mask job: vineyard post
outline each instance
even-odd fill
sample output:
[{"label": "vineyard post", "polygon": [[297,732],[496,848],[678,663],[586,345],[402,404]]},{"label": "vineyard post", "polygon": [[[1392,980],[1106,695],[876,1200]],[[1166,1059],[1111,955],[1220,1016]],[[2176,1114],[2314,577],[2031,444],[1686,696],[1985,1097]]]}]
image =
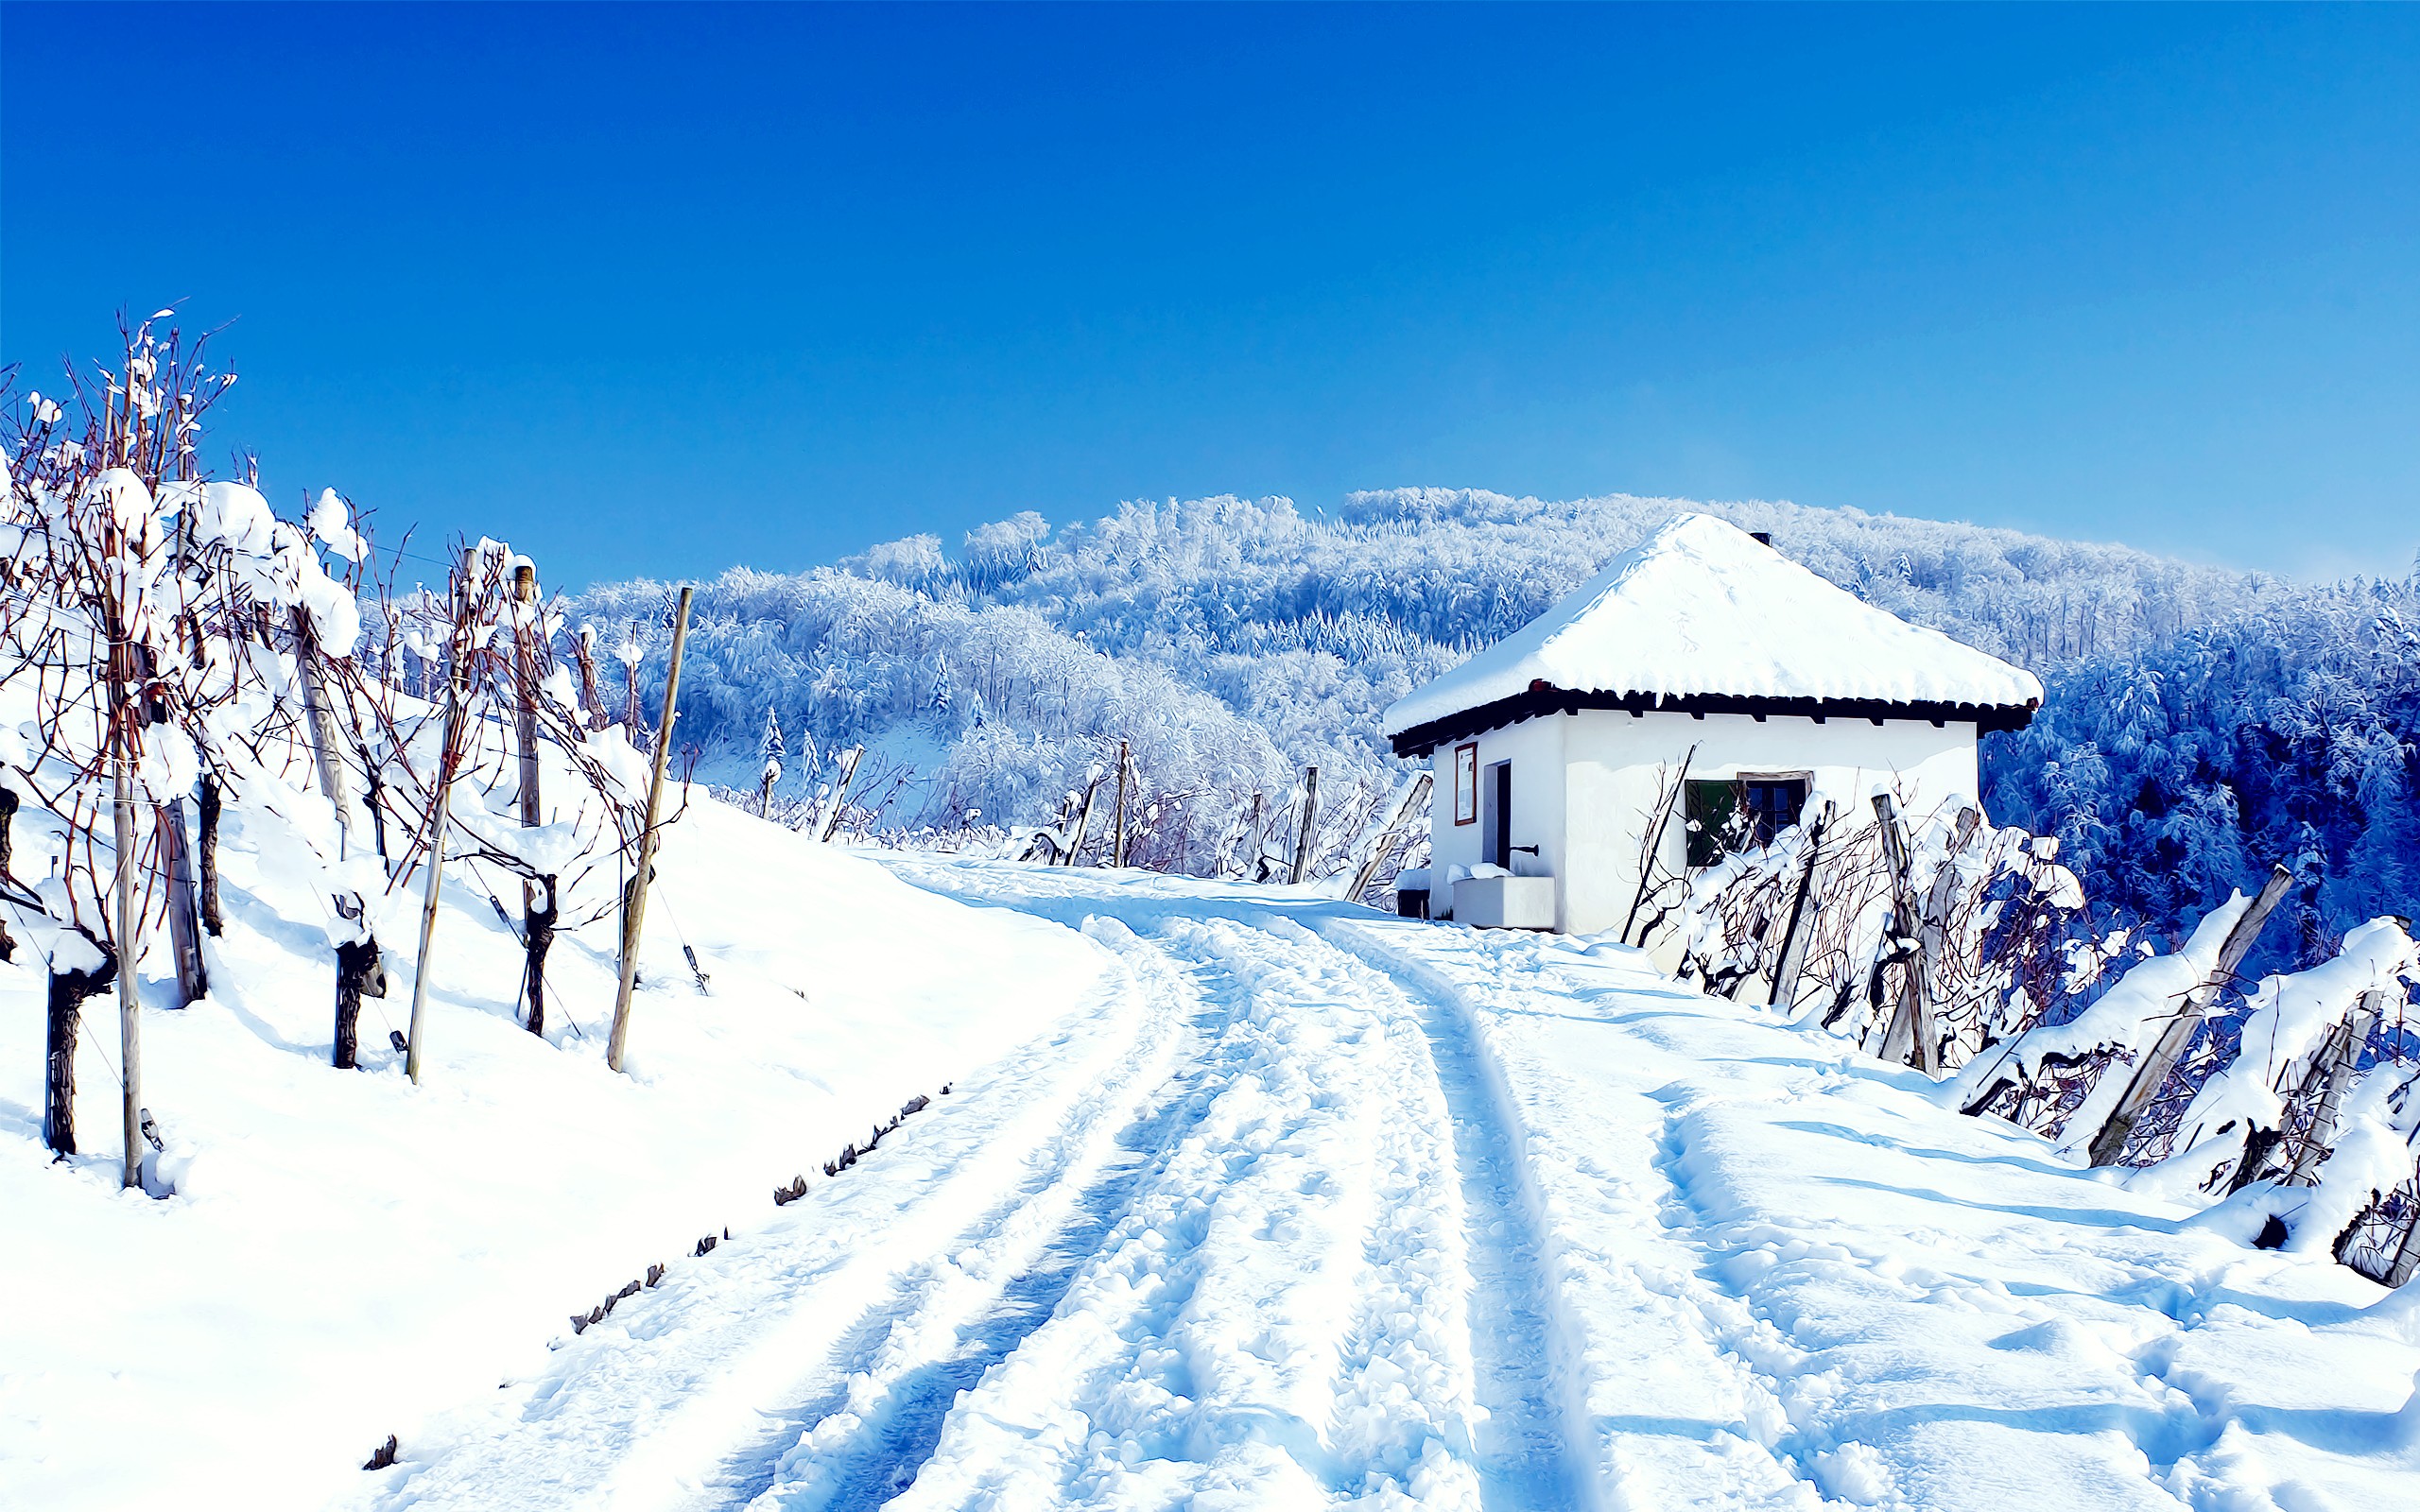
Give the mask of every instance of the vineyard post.
[{"label": "vineyard post", "polygon": [[1776,954],[1768,999],[1768,1006],[1795,1006],[1796,982],[1805,950],[1806,935],[1800,930],[1820,857],[1822,844],[1837,812],[1835,802],[1826,799],[1821,814],[1811,823],[1806,833],[1806,856]]},{"label": "vineyard post", "polygon": [[[528,622],[515,627],[515,693],[519,785],[518,805],[521,826],[535,829],[543,824],[537,706],[541,675],[537,649],[545,632],[539,612],[534,565],[525,560],[514,568],[514,598],[520,613]],[[524,879],[524,942],[527,1005],[525,1025],[533,1033],[544,1033],[544,991],[545,960],[552,939],[557,911],[552,880],[531,877]]]},{"label": "vineyard post", "polygon": [[201,922],[195,872],[193,842],[186,822],[183,799],[178,797],[160,806],[157,812],[157,832],[163,850],[163,867],[167,878],[168,920],[181,1003],[189,1005],[208,993],[208,975],[200,945]]},{"label": "vineyard post", "polygon": [[141,1186],[141,1074],[139,1030],[139,923],[135,889],[136,856],[132,729],[136,714],[128,676],[130,647],[120,626],[113,625],[110,661],[110,736],[113,771],[114,873],[115,936],[121,1035],[121,1069],[124,1155],[122,1186],[131,1190]]},{"label": "vineyard post", "polygon": [[1922,937],[1923,920],[1914,898],[1909,845],[1904,826],[1889,793],[1877,792],[1872,795],[1892,885],[1893,932],[1904,953],[1902,979],[1897,1003],[1879,1049],[1880,1058],[1893,1063],[1906,1063],[1927,1074],[1934,1071],[1933,1016]]},{"label": "vineyard post", "polygon": [[1358,902],[1374,881],[1377,871],[1394,849],[1396,833],[1426,799],[1433,782],[1433,773],[1424,770],[1418,773],[1377,842],[1364,858],[1355,876],[1347,901]]},{"label": "vineyard post", "polygon": [[1122,738],[1118,749],[1115,816],[1115,830],[1112,846],[1111,866],[1115,868],[1124,868],[1126,862],[1129,772],[1129,742]]},{"label": "vineyard post", "polygon": [[2385,991],[2374,988],[2361,994],[2353,1009],[2335,1029],[2323,1055],[2325,1081],[2309,1131],[2286,1178],[2289,1185],[2308,1185],[2315,1181],[2317,1167],[2330,1143],[2343,1097],[2354,1080],[2359,1057],[2382,1016],[2387,998]]},{"label": "vineyard post", "polygon": [[648,794],[634,873],[625,898],[625,913],[618,986],[608,1052],[609,1068],[618,1073],[624,1069],[629,1020],[666,770],[673,737],[677,697],[688,620],[694,590],[686,585],[680,590],[662,716],[657,732]]},{"label": "vineyard post", "polygon": [[1293,860],[1288,878],[1289,885],[1301,885],[1305,879],[1311,859],[1311,849],[1316,831],[1318,813],[1318,788],[1319,767],[1313,764],[1305,768],[1304,805]]},{"label": "vineyard post", "polygon": [[856,747],[842,755],[841,769],[831,800],[831,806],[818,836],[819,842],[827,844],[834,836],[842,814],[848,790],[864,752],[863,747]]},{"label": "vineyard post", "polygon": [[302,685],[306,720],[320,790],[335,810],[339,831],[339,856],[349,853],[351,833],[355,821],[347,775],[337,744],[333,713],[320,667],[320,652],[308,610],[299,604],[291,611],[296,663]]},{"label": "vineyard post", "polygon": [[2088,1145],[2090,1165],[2098,1168],[2115,1164],[2120,1159],[2137,1123],[2192,1040],[2208,1003],[2233,975],[2293,879],[2283,866],[2275,866],[2256,895],[2223,939],[2211,976],[2189,992],[2148,1056],[2134,1066],[2128,1087]]},{"label": "vineyard post", "polygon": [[[420,1082],[427,985],[441,889],[451,782],[455,775],[455,758],[464,710],[468,659],[458,637],[449,669],[447,708],[437,768],[423,914],[406,1043],[406,1074],[416,1087]],[[463,578],[456,614],[462,615],[472,600],[478,555],[475,547],[464,551]]]},{"label": "vineyard post", "polygon": [[1095,797],[1099,785],[1099,779],[1096,774],[1086,787],[1065,854],[1060,865],[1072,867],[1083,842]]}]

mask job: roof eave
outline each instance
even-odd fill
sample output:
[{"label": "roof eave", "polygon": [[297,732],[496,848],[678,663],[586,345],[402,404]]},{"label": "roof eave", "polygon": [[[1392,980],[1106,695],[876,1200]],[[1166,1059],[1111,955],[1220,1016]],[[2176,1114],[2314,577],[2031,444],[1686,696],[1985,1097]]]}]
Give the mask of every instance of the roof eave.
[{"label": "roof eave", "polygon": [[1642,717],[1647,713],[1685,713],[1698,718],[1709,713],[1748,714],[1754,718],[1864,719],[1877,726],[1891,720],[1923,721],[1938,727],[1953,722],[1976,724],[1979,735],[2026,729],[2038,706],[2038,699],[2019,704],[1981,704],[1947,701],[1714,695],[1667,695],[1585,691],[1560,688],[1540,679],[1524,692],[1412,726],[1390,737],[1392,750],[1398,757],[1426,757],[1441,746],[1552,713],[1571,713],[1582,709],[1621,710]]}]

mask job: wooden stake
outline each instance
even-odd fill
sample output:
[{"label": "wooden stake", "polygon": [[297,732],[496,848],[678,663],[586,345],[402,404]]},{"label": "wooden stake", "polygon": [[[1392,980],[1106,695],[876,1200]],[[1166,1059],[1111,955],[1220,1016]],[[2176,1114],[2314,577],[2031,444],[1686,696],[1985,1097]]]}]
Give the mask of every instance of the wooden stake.
[{"label": "wooden stake", "polygon": [[634,875],[627,895],[618,987],[608,1054],[609,1068],[620,1073],[624,1067],[630,1014],[664,782],[674,731],[677,695],[685,642],[685,633],[694,590],[684,585],[680,592],[662,715],[657,733],[648,795]]},{"label": "wooden stake", "polygon": [[1822,843],[1837,813],[1835,804],[1827,799],[1821,814],[1808,829],[1806,858],[1787,920],[1773,968],[1768,1002],[1769,1006],[1795,1006],[1795,988],[1806,941],[1800,927],[1819,861]]},{"label": "wooden stake", "polygon": [[1111,864],[1113,868],[1123,868],[1126,865],[1126,853],[1128,816],[1128,776],[1129,746],[1127,740],[1121,740],[1118,753],[1115,815],[1115,832],[1113,839]]},{"label": "wooden stake", "polygon": [[141,1186],[141,1075],[139,1028],[139,923],[135,897],[136,846],[131,741],[135,711],[130,700],[128,671],[130,648],[122,641],[112,645],[111,733],[113,759],[115,866],[113,874],[121,1038],[123,1187],[135,1190]]},{"label": "wooden stake", "polygon": [[1072,867],[1083,842],[1088,826],[1089,816],[1100,781],[1096,777],[1087,785],[1066,852],[1060,862],[1062,866]]},{"label": "wooden stake", "polygon": [[1979,826],[1979,814],[1972,808],[1962,810],[1952,840],[1934,882],[1931,909],[1919,911],[1912,893],[1911,858],[1904,825],[1889,795],[1877,792],[1873,799],[1893,883],[1893,924],[1900,937],[1910,942],[1911,952],[1905,962],[1899,999],[1879,1051],[1880,1059],[1910,1065],[1930,1075],[1940,1071],[1935,1018],[1933,956],[1939,952],[1942,931],[1932,916],[1945,908],[1956,875],[1950,865]]},{"label": "wooden stake", "polygon": [[2286,1178],[2290,1185],[2314,1184],[2318,1167],[2326,1153],[2340,1112],[2342,1101],[2354,1080],[2358,1059],[2381,1017],[2388,997],[2383,990],[2374,989],[2362,994],[2345,1020],[2338,1024],[2320,1058],[2325,1081],[2308,1135]]},{"label": "wooden stake", "polygon": [[841,759],[841,772],[832,799],[832,805],[818,837],[819,842],[829,842],[833,837],[841,817],[848,789],[863,755],[863,747],[857,747],[844,753]]},{"label": "wooden stake", "polygon": [[1356,875],[1346,901],[1358,902],[1374,880],[1377,871],[1393,849],[1395,834],[1426,798],[1433,782],[1433,773],[1425,769],[1420,771],[1375,845],[1364,858]]},{"label": "wooden stake", "polygon": [[1289,874],[1289,885],[1301,885],[1305,879],[1311,857],[1311,847],[1315,836],[1318,813],[1318,766],[1313,765],[1305,768],[1304,809],[1298,833],[1295,853]]},{"label": "wooden stake", "polygon": [[2223,940],[2210,978],[2191,991],[2149,1055],[2134,1065],[2127,1089],[2087,1147],[2092,1167],[2114,1165],[2119,1160],[2137,1124],[2192,1040],[2209,1002],[2233,975],[2257,937],[2263,925],[2291,883],[2291,874],[2278,865]]},{"label": "wooden stake", "polygon": [[346,769],[337,749],[334,718],[319,666],[320,653],[315,631],[307,610],[298,605],[291,611],[296,663],[301,678],[307,726],[314,749],[315,763],[320,789],[335,810],[339,828],[340,856],[348,852],[351,833],[356,823]]},{"label": "wooden stake", "polygon": [[164,868],[168,877],[168,919],[182,1005],[189,1005],[208,993],[208,979],[200,945],[201,926],[194,868],[193,848],[184,817],[182,799],[164,804],[158,813],[157,831],[162,844]]},{"label": "wooden stake", "polygon": [[[523,828],[539,828],[544,822],[541,796],[537,705],[541,674],[537,648],[545,631],[537,610],[538,596],[533,565],[524,561],[514,567],[514,601],[528,623],[516,626],[515,649],[516,734],[519,763],[518,814]],[[527,995],[526,1028],[542,1036],[544,1028],[544,969],[557,911],[551,884],[533,879],[523,880],[525,967]]]},{"label": "wooden stake", "polygon": [[[466,696],[467,660],[457,644],[449,671],[447,710],[437,772],[423,913],[406,1044],[406,1074],[415,1086],[421,1081],[425,1001],[435,926],[440,900],[451,783],[455,774],[455,758]],[[473,593],[477,561],[477,548],[465,550],[461,595],[466,602]]]}]

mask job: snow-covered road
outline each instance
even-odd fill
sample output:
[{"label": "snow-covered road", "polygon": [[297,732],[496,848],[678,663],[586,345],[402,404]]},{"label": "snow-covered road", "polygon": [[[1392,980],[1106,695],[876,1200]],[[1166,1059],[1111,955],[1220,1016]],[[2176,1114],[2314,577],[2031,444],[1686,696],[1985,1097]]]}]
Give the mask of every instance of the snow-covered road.
[{"label": "snow-covered road", "polygon": [[1935,1109],[1918,1079],[1766,1014],[1676,989],[1624,951],[1411,924],[1288,893],[1137,876],[931,862],[896,864],[918,885],[1080,928],[1115,964],[1056,1031],[970,1076],[856,1164],[563,1343],[544,1373],[434,1421],[350,1502],[378,1507],[2420,1507],[2420,1315],[2345,1270],[2241,1248],[2186,1225],[2184,1211],[2064,1168],[2026,1134]]}]

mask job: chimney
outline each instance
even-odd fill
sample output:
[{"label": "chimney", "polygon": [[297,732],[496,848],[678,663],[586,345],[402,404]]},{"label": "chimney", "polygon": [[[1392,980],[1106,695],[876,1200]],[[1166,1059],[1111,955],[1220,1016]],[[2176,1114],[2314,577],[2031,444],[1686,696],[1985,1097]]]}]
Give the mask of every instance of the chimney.
[{"label": "chimney", "polygon": [[1749,532],[1752,539],[1761,545],[1771,548],[1772,543],[1771,532],[1763,531]]}]

